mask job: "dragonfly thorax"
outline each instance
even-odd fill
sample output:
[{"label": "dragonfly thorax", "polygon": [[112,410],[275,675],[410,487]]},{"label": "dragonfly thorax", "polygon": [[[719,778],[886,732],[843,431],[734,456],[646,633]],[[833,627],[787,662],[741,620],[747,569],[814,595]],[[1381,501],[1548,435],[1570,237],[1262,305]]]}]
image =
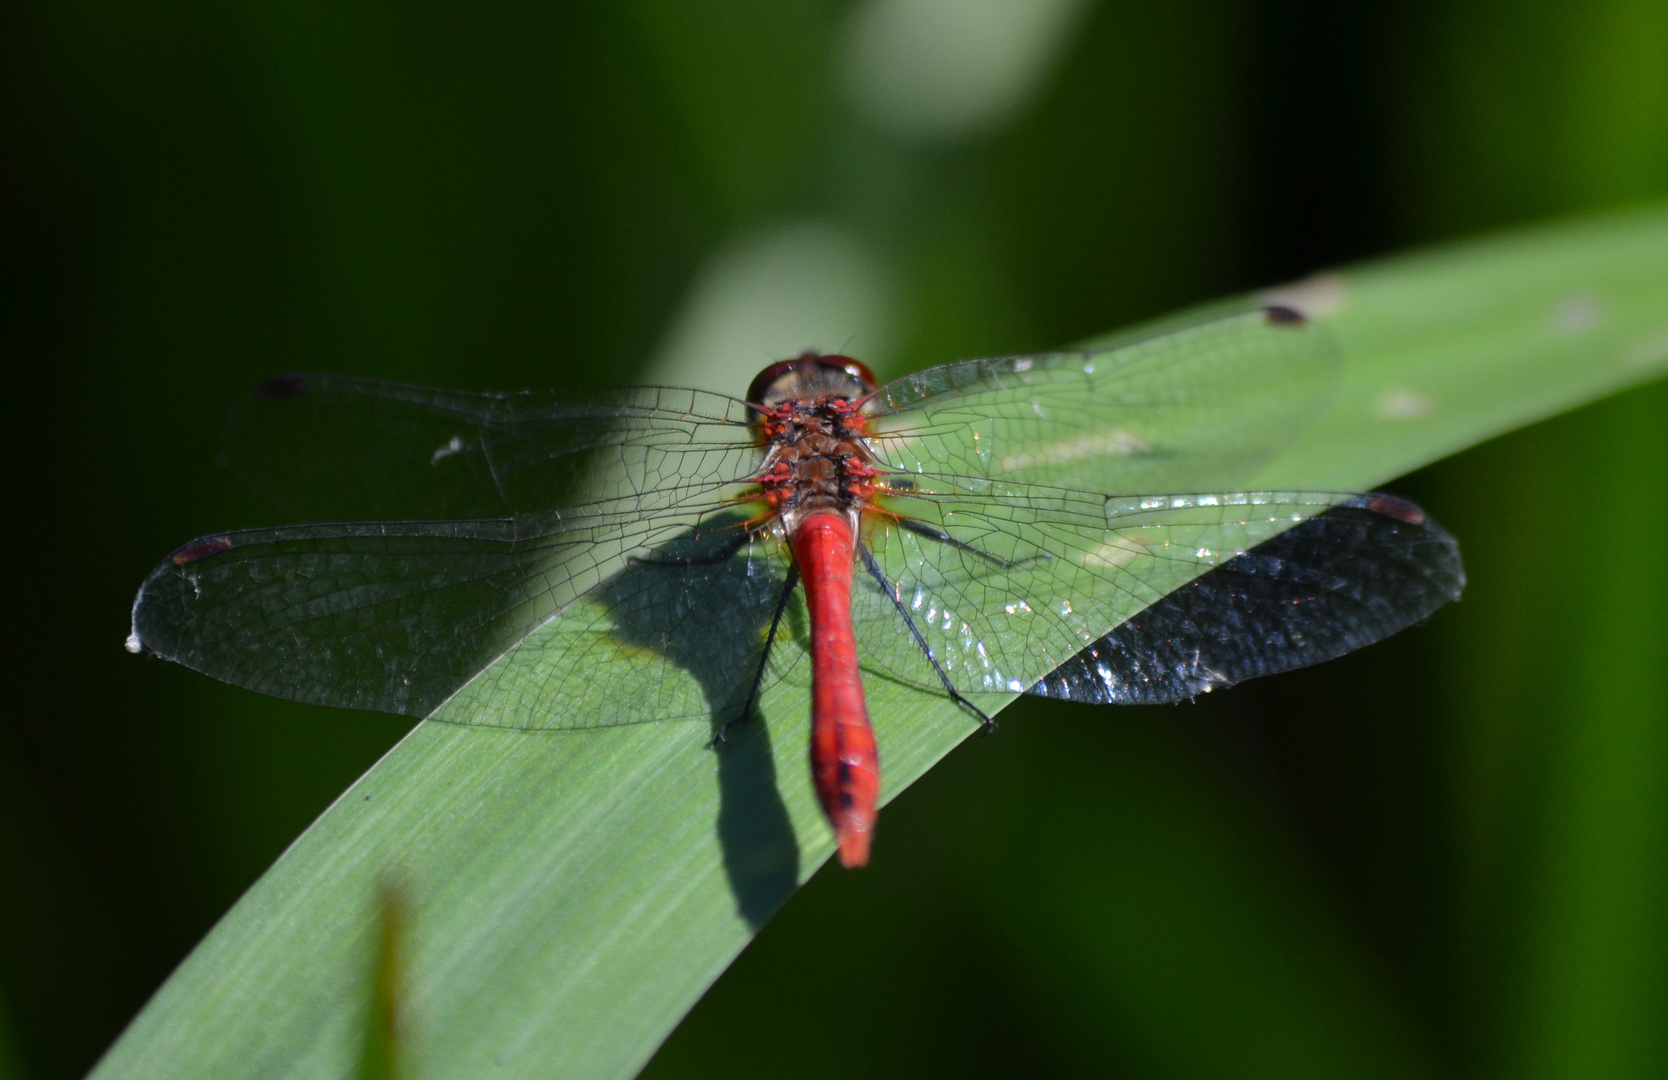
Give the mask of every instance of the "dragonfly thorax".
[{"label": "dragonfly thorax", "polygon": [[877,473],[865,444],[861,400],[873,387],[873,378],[864,366],[848,358],[808,354],[766,369],[755,382],[749,396],[759,407],[758,427],[766,452],[758,477],[762,493],[789,538],[796,533],[800,522],[809,514],[831,512],[846,516],[855,534],[860,514],[873,493],[873,479]]}]

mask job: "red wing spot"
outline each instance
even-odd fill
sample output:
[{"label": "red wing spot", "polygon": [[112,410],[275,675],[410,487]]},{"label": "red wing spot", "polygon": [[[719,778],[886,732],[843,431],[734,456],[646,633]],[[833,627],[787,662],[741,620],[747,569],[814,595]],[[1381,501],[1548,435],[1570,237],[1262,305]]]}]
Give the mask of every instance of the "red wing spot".
[{"label": "red wing spot", "polygon": [[254,392],[256,399],[264,401],[280,401],[299,396],[307,392],[307,383],[305,377],[290,375],[271,378],[258,385]]},{"label": "red wing spot", "polygon": [[1411,502],[1392,495],[1382,494],[1373,494],[1365,503],[1367,509],[1385,516],[1394,518],[1410,525],[1423,525],[1427,519],[1426,513],[1419,507]]},{"label": "red wing spot", "polygon": [[171,560],[175,565],[186,565],[221,553],[231,548],[233,544],[230,538],[224,535],[218,535],[197,539],[183,546],[172,555]]},{"label": "red wing spot", "polygon": [[1299,311],[1292,307],[1281,305],[1270,305],[1264,308],[1266,317],[1271,324],[1287,326],[1306,326],[1309,320]]}]

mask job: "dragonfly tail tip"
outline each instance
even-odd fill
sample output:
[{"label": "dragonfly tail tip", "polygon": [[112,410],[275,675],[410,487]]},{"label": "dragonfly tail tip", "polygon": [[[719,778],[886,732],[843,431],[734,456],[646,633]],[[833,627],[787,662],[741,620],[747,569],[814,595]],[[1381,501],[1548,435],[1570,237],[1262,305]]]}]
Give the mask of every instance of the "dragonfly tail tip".
[{"label": "dragonfly tail tip", "polygon": [[838,838],[840,862],[844,868],[851,869],[858,868],[866,865],[869,859],[871,835],[867,830],[862,831],[841,829]]}]

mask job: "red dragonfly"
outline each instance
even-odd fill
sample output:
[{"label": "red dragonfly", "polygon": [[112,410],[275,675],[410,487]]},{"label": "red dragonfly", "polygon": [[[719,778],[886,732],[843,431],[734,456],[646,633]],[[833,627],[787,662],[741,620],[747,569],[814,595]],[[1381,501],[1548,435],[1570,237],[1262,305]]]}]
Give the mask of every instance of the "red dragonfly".
[{"label": "red dragonfly", "polygon": [[268,381],[228,421],[224,460],[243,481],[312,524],[221,533],[186,543],[149,575],[135,600],[130,650],[147,650],[237,685],[294,700],[533,731],[705,717],[719,738],[809,653],[813,779],[846,867],[868,861],[881,774],[862,687],[863,671],[946,693],[981,723],[1019,692],[1098,703],[1161,703],[1328,659],[1396,632],[1458,596],[1464,580],[1456,542],[1417,507],[1393,496],[1241,489],[1244,481],[1327,405],[1339,373],[1330,339],[1291,310],[1271,306],[1104,350],[973,360],[932,368],[882,386],[854,359],[811,353],[766,368],[745,399],[654,386],[581,394],[470,394],[339,376],[292,376]]}]

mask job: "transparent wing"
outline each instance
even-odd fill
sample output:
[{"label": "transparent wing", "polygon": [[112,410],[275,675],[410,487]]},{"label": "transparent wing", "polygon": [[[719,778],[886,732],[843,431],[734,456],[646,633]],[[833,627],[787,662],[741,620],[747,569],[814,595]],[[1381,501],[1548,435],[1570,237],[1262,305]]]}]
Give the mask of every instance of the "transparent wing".
[{"label": "transparent wing", "polygon": [[[230,683],[272,695],[319,704],[426,716],[464,688],[492,691],[489,707],[470,711],[468,723],[492,726],[556,729],[730,714],[740,707],[759,664],[766,628],[785,583],[785,563],[773,545],[748,541],[739,512],[702,513],[716,502],[710,489],[676,511],[642,519],[616,503],[500,521],[320,525],[234,532],[205,538],[183,547],[151,573],[135,601],[133,647],[142,647]],[[791,668],[800,653],[789,647],[776,654],[769,682]]]},{"label": "transparent wing", "polygon": [[[651,387],[577,393],[466,393],[342,376],[298,375],[269,380],[227,418],[222,457],[245,484],[304,520],[491,518],[546,510],[576,501],[652,492],[665,485],[744,477],[758,460],[746,405],[730,397],[698,391]],[[1338,375],[1335,347],[1324,332],[1273,308],[1220,319],[1109,350],[963,361],[908,376],[878,390],[869,407],[872,451],[893,467],[1124,493],[1227,489],[1290,440],[1331,397]]]},{"label": "transparent wing", "polygon": [[[425,715],[449,701],[472,700],[471,722],[517,727],[583,726],[599,715],[628,720],[725,715],[746,698],[786,565],[773,544],[747,541],[727,560],[708,549],[742,540],[737,508],[759,459],[745,404],[716,394],[659,388],[567,394],[467,394],[344,377],[294,376],[268,382],[226,425],[225,461],[243,480],[303,518],[389,523],[317,525],[224,534],[187,545],[151,574],[134,605],[135,643],[236,684],[297,700]],[[1268,497],[1244,520],[1198,500],[1156,508],[1028,484],[1033,480],[1113,492],[1203,488],[1206,480],[1239,476],[1277,447],[1327,399],[1335,372],[1329,342],[1286,316],[1258,311],[1100,353],[972,361],[925,372],[882,388],[869,407],[875,451],[915,477],[889,480],[904,512],[937,524],[963,548],[888,525],[870,532],[876,550],[927,609],[921,620],[947,663],[979,663],[981,686],[1031,685],[1135,613],[1214,565],[1212,551],[1241,551],[1329,503]],[[883,608],[862,634],[890,669],[913,672],[925,661],[900,648],[896,612]],[[798,603],[792,604],[766,682],[782,677],[803,654]],[[960,621],[1003,596],[1050,629],[1031,633],[1000,603],[961,630]],[[1206,554],[1179,556],[1187,540]]]},{"label": "transparent wing", "polygon": [[229,415],[223,435],[223,463],[248,486],[299,519],[315,521],[499,518],[544,511],[574,502],[642,495],[745,477],[758,461],[745,404],[722,395],[660,387],[598,391],[590,395],[547,392],[473,394],[342,376],[296,375],[269,380]]},{"label": "transparent wing", "polygon": [[1465,581],[1456,540],[1415,506],[1381,494],[1330,508],[1191,581],[1135,615],[1027,690],[1031,694],[1099,704],[1157,704],[1179,701],[1250,678],[1296,669],[1328,660],[1390,636],[1459,597]]},{"label": "transparent wing", "polygon": [[906,473],[927,472],[1122,494],[1230,490],[1299,433],[1333,396],[1339,376],[1337,350],[1326,332],[1277,307],[1228,317],[1108,350],[973,360],[932,368],[881,387],[868,404],[871,450],[891,467]]},{"label": "transparent wing", "polygon": [[[885,496],[884,505],[934,536],[875,514],[866,538],[888,587],[869,585],[853,595],[859,640],[871,669],[929,689],[939,682],[912,637],[897,632],[901,604],[949,679],[964,693],[1038,692],[1087,700],[1171,700],[1255,674],[1318,661],[1399,629],[1456,595],[1462,578],[1453,541],[1416,509],[1387,497],[1293,492],[1127,497],[923,475],[911,496]],[[1291,584],[1266,591],[1199,586],[1179,602],[1191,622],[1167,616],[1129,629],[1138,663],[1099,672],[1122,627],[1190,583],[1226,566],[1238,577],[1257,576]],[[1340,514],[1361,528],[1317,524],[1294,539],[1282,571],[1260,547],[1298,524]],[[1330,607],[1292,604],[1303,581],[1338,597]],[[1345,548],[1331,556],[1313,548],[1328,542]],[[1119,687],[1144,679],[1151,685],[1139,693]],[[1182,662],[1196,646],[1203,652],[1191,666]],[[1292,645],[1311,634],[1318,643]],[[1419,589],[1401,591],[1423,577]]]}]

